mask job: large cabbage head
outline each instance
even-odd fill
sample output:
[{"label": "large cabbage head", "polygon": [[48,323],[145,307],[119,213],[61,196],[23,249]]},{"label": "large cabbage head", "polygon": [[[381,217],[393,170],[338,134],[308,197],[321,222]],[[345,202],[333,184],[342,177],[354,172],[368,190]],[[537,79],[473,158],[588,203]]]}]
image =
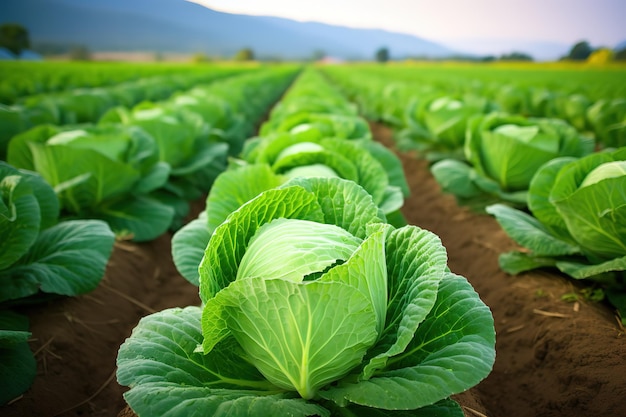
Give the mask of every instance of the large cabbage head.
[{"label": "large cabbage head", "polygon": [[459,99],[448,96],[443,96],[428,101],[427,105],[421,109],[421,117],[427,130],[433,135],[438,146],[445,149],[454,149],[463,147],[465,139],[465,133],[468,120],[474,115],[481,114],[487,110],[488,106],[487,100],[483,98],[472,96],[467,96]]},{"label": "large cabbage head", "polygon": [[532,177],[541,166],[552,159],[562,156],[580,157],[593,151],[593,141],[580,135],[570,124],[558,119],[535,119],[496,113],[491,113],[485,116],[478,116],[469,123],[465,146],[466,157],[478,173],[496,181],[503,191],[510,192],[527,190]]},{"label": "large cabbage head", "polygon": [[612,152],[599,152],[576,160],[558,159],[548,164],[539,171],[531,186],[529,197],[529,207],[537,218],[546,224],[559,235],[571,238],[592,261],[599,262],[626,256],[626,147]]},{"label": "large cabbage head", "polygon": [[200,266],[200,294],[204,303],[202,323],[204,353],[209,353],[226,338],[233,337],[251,362],[267,380],[281,389],[297,392],[307,401],[324,395],[340,402],[353,395],[362,398],[354,402],[383,404],[391,399],[365,399],[367,394],[354,385],[339,391],[320,392],[353,372],[367,381],[384,368],[388,370],[405,368],[416,359],[410,346],[417,325],[434,306],[438,286],[447,273],[445,250],[434,235],[414,227],[395,229],[384,223],[377,206],[363,189],[352,182],[335,178],[294,179],[280,188],[266,191],[234,212],[214,231]]}]

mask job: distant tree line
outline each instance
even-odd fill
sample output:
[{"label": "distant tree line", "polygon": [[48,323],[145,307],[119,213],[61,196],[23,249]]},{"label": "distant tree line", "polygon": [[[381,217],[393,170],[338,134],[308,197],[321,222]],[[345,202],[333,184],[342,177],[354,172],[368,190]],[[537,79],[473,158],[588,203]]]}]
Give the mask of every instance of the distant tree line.
[{"label": "distant tree line", "polygon": [[[31,48],[42,55],[67,54],[71,60],[89,60],[91,56],[89,49],[83,45],[63,45],[51,43],[38,43],[32,45],[26,28],[16,23],[5,23],[0,26],[0,46],[17,56],[23,51]],[[616,50],[606,47],[594,48],[585,40],[578,42],[572,46],[568,54],[560,58],[560,60],[573,61],[587,61],[593,63],[605,63],[611,61],[626,61],[626,47]],[[487,62],[496,61],[534,61],[533,57],[525,52],[514,51],[500,56],[490,55],[480,57],[472,56],[449,56],[444,59]],[[237,61],[252,61],[257,59],[254,52],[251,48],[241,48],[232,58]],[[391,59],[389,47],[378,47],[373,57],[376,62],[385,63]],[[205,53],[198,53],[193,56],[192,60],[196,62],[212,61]],[[324,58],[325,53],[321,50],[315,50],[310,58],[314,61]],[[281,61],[278,57],[264,60],[274,61]],[[428,57],[411,57],[415,59],[433,59]]]}]

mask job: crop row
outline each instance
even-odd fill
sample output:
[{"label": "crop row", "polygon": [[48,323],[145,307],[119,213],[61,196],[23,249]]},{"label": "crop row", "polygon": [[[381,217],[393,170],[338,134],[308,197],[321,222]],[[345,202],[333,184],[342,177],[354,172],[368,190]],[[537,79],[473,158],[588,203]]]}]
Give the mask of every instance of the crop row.
[{"label": "crop row", "polygon": [[[507,112],[487,95],[467,95],[460,97],[442,87],[429,95],[427,85],[399,90],[380,90],[382,79],[366,70],[360,72],[354,68],[348,73],[345,68],[329,68],[326,72],[374,118],[392,123],[396,128],[396,137],[399,148],[419,150],[420,156],[432,160],[431,172],[444,191],[454,194],[460,203],[493,215],[511,238],[524,249],[500,255],[500,266],[506,272],[514,274],[538,268],[553,268],[575,279],[584,280],[588,285],[586,293],[596,299],[605,298],[616,307],[624,323],[626,319],[626,137],[626,97],[615,98],[611,101],[600,99],[583,113],[589,121],[597,121],[595,133],[581,131],[569,123],[571,114],[561,112],[560,117],[530,117],[521,110]],[[579,103],[576,97],[570,97],[576,107]],[[392,116],[387,105],[393,102]]]},{"label": "crop row", "polygon": [[8,401],[28,388],[35,375],[35,362],[26,342],[29,337],[27,319],[6,308],[45,299],[45,294],[76,295],[92,291],[100,282],[116,239],[150,240],[179,225],[188,208],[188,201],[199,197],[208,191],[216,175],[225,168],[228,153],[238,153],[243,140],[252,133],[269,107],[287,87],[296,73],[297,67],[262,70],[224,79],[217,83],[200,86],[160,102],[145,102],[133,108],[117,107],[95,124],[65,125],[40,125],[13,137],[9,143],[7,162],[0,160],[0,282],[0,302],[4,307],[0,313],[0,346],[2,369],[0,404]]},{"label": "crop row", "polygon": [[244,67],[216,67],[207,69],[201,73],[173,74],[156,76],[123,82],[108,87],[78,88],[56,93],[46,93],[22,97],[13,106],[0,105],[0,157],[5,158],[7,142],[15,135],[36,126],[44,124],[60,125],[86,123],[95,123],[108,111],[117,106],[132,107],[143,101],[157,101],[166,99],[175,93],[197,86],[214,82],[222,78],[251,71]]},{"label": "crop row", "polygon": [[[207,72],[207,66],[191,66],[184,64],[163,64],[157,65],[108,63],[102,62],[35,62],[3,61],[0,66],[0,103],[7,105],[13,104],[27,96],[78,89],[111,86],[132,81],[161,76],[188,76],[192,78]],[[243,68],[239,66],[224,66],[224,68]]]},{"label": "crop row", "polygon": [[[468,70],[464,71],[441,68],[435,73],[426,69],[397,67],[381,68],[361,67],[329,67],[327,73],[339,83],[350,98],[360,103],[361,110],[369,119],[386,121],[399,131],[400,145],[429,151],[456,148],[464,136],[462,132],[466,120],[469,115],[496,111],[528,117],[556,118],[565,120],[580,132],[595,138],[599,145],[616,147],[626,145],[626,92],[623,88],[623,71],[592,72],[574,71],[554,72],[528,69],[523,73],[500,70],[501,80],[493,81],[494,76],[499,73],[494,70]],[[542,78],[532,78],[533,73],[543,74]]]}]

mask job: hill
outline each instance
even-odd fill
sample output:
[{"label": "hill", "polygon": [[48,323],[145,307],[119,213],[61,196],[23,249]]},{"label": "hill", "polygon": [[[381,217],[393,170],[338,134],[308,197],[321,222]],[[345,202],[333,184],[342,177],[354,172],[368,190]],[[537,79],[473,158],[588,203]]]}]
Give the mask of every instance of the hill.
[{"label": "hill", "polygon": [[415,36],[375,29],[357,29],[312,22],[302,22],[276,17],[241,15],[219,12],[194,3],[181,0],[21,0],[0,2],[0,24],[9,22],[20,23],[28,29],[33,43],[83,44],[93,51],[150,51],[183,53],[202,52],[212,55],[230,56],[243,47],[252,48],[258,57],[275,57],[285,59],[308,59],[317,51],[322,51],[327,55],[348,59],[371,59],[378,48],[388,47],[393,59],[411,56],[443,57],[456,53],[447,47]]}]

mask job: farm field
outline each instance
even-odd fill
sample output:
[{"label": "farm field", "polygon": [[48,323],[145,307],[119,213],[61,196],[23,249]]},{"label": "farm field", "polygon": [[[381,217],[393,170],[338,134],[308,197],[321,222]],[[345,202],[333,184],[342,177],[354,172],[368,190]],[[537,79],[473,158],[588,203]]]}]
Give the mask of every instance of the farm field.
[{"label": "farm field", "polygon": [[[64,90],[38,91],[44,99],[31,101],[32,88],[13,93],[0,109],[2,130],[14,132],[4,140],[3,161],[28,170],[45,171],[59,157],[56,169],[41,174],[59,196],[61,223],[70,219],[97,219],[110,225],[115,235],[101,281],[72,296],[4,296],[4,306],[29,319],[27,345],[37,365],[32,385],[0,407],[2,416],[103,416],[132,415],[122,394],[140,391],[143,376],[161,378],[161,373],[132,365],[130,334],[142,318],[152,315],[163,321],[172,307],[200,306],[210,288],[203,268],[217,268],[228,255],[203,249],[227,233],[221,220],[236,210],[245,220],[228,217],[241,228],[248,227],[240,206],[260,193],[284,193],[277,201],[287,201],[294,188],[352,187],[350,179],[369,200],[361,211],[373,213],[367,224],[392,224],[395,229],[419,234],[418,228],[436,234],[448,255],[440,269],[441,281],[461,286],[458,293],[468,292],[463,276],[477,293],[471,301],[482,316],[458,311],[462,325],[448,325],[458,336],[432,348],[442,353],[463,342],[476,376],[459,377],[462,388],[451,388],[414,413],[364,411],[365,407],[346,408],[357,415],[429,415],[429,404],[435,402],[451,416],[556,416],[619,415],[626,405],[626,380],[624,312],[625,225],[617,213],[610,224],[617,248],[601,256],[586,251],[561,256],[557,262],[575,262],[585,279],[575,279],[554,262],[531,260],[519,275],[503,271],[500,255],[515,251],[530,255],[535,251],[512,238],[491,207],[498,204],[529,214],[528,198],[536,193],[528,182],[515,188],[492,173],[499,172],[506,177],[519,163],[502,172],[493,164],[481,169],[467,153],[466,132],[492,129],[487,123],[522,126],[524,132],[542,131],[542,138],[523,142],[533,144],[556,130],[558,146],[540,145],[551,150],[549,160],[566,156],[568,162],[595,155],[610,155],[610,162],[626,162],[626,94],[623,67],[589,68],[580,66],[420,64],[397,65],[273,66],[216,68],[211,66],[177,67],[174,74],[189,81],[173,85],[156,98],[121,101],[122,96],[105,89],[138,78],[131,74],[100,85],[109,96],[104,107],[77,123],[74,107],[65,99],[53,100]],[[110,156],[106,140],[122,147],[117,135],[127,135],[150,156],[138,165],[136,184],[80,205],[92,192],[87,181],[73,181],[93,174],[83,164],[60,180],[55,177],[69,170],[60,153],[47,153],[48,163],[36,156],[75,142]],[[613,196],[622,196],[626,178],[621,172],[608,176]],[[472,178],[491,178],[472,182],[459,175],[446,182],[440,173],[449,165]],[[0,279],[16,281],[21,273],[10,264],[0,271]],[[332,387],[320,405],[339,415],[341,407],[332,404]],[[396,276],[394,245],[389,243],[389,277]],[[348,210],[335,223],[348,230],[345,219],[363,214]],[[163,73],[156,67],[145,71],[145,80]],[[455,183],[475,194],[455,195]],[[65,161],[75,161],[89,154],[67,154]],[[118,156],[117,165],[101,165],[105,169],[130,163]],[[144,407],[135,393],[130,406]],[[125,204],[137,195],[143,196],[131,208]],[[536,119],[559,119],[548,127]],[[431,262],[418,246],[416,256]],[[524,175],[533,165],[529,162],[520,169]],[[135,134],[144,130],[153,142]],[[495,352],[490,340],[495,324]],[[471,326],[470,317],[486,326]],[[137,368],[146,375],[128,376]],[[443,380],[443,392],[454,384]],[[443,400],[451,394],[458,405]],[[499,150],[501,159],[515,158]],[[300,415],[320,414],[302,409]],[[128,207],[130,215],[116,214]],[[15,202],[3,197],[6,207]],[[427,323],[440,317],[427,315]],[[423,272],[413,271],[418,281]],[[490,353],[496,358],[491,369]]]}]

